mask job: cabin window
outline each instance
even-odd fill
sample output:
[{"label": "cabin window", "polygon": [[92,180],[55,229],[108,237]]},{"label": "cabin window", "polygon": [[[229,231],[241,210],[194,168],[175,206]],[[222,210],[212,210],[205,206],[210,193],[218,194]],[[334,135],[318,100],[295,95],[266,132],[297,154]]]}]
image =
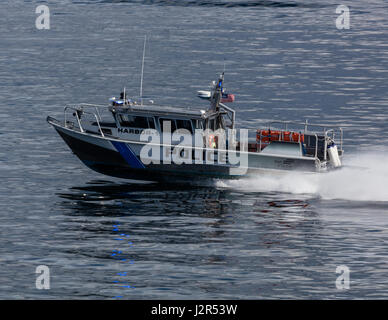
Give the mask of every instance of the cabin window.
[{"label": "cabin window", "polygon": [[207,122],[207,129],[209,129],[213,131],[215,131],[219,129],[223,129],[225,125],[224,122],[224,120],[221,115],[216,118],[206,120]]},{"label": "cabin window", "polygon": [[159,121],[160,126],[162,133],[163,131],[163,123],[166,122],[170,122],[171,124],[171,133],[175,132],[176,130],[176,124],[174,119],[167,119],[163,118],[165,119],[160,118]]},{"label": "cabin window", "polygon": [[148,117],[148,127],[151,129],[155,129],[155,125],[154,118],[152,117]]},{"label": "cabin window", "polygon": [[195,120],[195,129],[204,129],[204,120]]},{"label": "cabin window", "polygon": [[147,117],[139,116],[135,116],[122,114],[120,115],[119,116],[119,121],[121,126],[124,127],[144,128],[148,128],[149,126],[148,122]]},{"label": "cabin window", "polygon": [[209,119],[208,128],[209,129],[214,131],[215,129],[215,119],[211,119],[210,121]]},{"label": "cabin window", "polygon": [[216,127],[217,131],[219,129],[224,129],[225,125],[224,123],[224,119],[221,115],[217,117],[216,122]]},{"label": "cabin window", "polygon": [[191,121],[189,120],[181,120],[177,119],[176,121],[177,125],[177,128],[180,129],[184,129],[188,130],[191,134],[193,133]]}]

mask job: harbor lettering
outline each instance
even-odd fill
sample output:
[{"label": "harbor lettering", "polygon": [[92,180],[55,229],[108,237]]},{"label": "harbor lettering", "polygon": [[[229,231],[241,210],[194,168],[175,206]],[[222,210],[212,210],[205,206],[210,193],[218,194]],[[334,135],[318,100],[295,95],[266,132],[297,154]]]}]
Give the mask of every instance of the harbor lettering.
[{"label": "harbor lettering", "polygon": [[146,130],[133,129],[131,128],[118,128],[118,133],[122,133],[135,134],[140,134],[144,131]]}]

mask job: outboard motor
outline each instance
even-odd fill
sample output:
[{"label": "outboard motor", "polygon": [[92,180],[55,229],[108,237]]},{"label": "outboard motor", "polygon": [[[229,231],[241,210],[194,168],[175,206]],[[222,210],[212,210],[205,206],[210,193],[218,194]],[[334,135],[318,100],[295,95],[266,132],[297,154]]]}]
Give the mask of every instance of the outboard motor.
[{"label": "outboard motor", "polygon": [[341,167],[341,160],[340,160],[337,147],[333,141],[332,143],[327,146],[327,151],[329,156],[330,162],[330,163],[334,168]]}]

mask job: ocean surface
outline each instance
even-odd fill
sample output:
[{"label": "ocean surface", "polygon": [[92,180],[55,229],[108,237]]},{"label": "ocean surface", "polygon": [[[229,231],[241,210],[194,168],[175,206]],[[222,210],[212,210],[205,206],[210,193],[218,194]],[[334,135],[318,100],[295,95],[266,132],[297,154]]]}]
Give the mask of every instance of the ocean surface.
[{"label": "ocean surface", "polygon": [[[100,0],[57,0],[43,1],[1,0],[0,5],[0,274],[0,299],[388,299],[388,5],[387,1],[239,0]],[[204,89],[225,69],[225,84],[228,91],[236,94],[237,125],[254,129],[271,120],[291,120],[342,126],[345,130],[343,170],[311,178],[294,173],[281,177],[256,177],[239,181],[215,181],[209,185],[183,184],[176,185],[148,184],[112,178],[98,174],[85,167],[70,151],[46,120],[47,114],[61,118],[64,105],[85,102],[103,104],[126,87],[127,92],[138,96],[144,35],[147,39],[143,94],[161,104],[188,107],[205,105],[196,96],[196,91]],[[46,4],[50,10],[50,30],[37,30],[36,6]],[[36,267],[46,265],[50,272],[50,289],[36,289]],[[341,4],[350,6],[350,29],[338,29],[336,7]],[[349,289],[337,289],[338,265],[349,268]]]}]

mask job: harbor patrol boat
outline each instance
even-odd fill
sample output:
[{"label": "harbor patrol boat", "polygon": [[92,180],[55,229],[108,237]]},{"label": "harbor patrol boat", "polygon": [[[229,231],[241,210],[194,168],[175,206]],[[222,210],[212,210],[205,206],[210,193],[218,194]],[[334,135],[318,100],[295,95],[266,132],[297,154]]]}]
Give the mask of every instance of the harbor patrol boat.
[{"label": "harbor patrol boat", "polygon": [[223,88],[224,74],[220,74],[218,81],[213,81],[211,91],[199,91],[198,96],[211,104],[207,109],[190,109],[156,105],[153,101],[133,100],[128,98],[124,89],[119,98],[112,97],[108,105],[82,104],[64,107],[64,119],[60,121],[50,116],[46,118],[77,157],[88,167],[102,174],[121,178],[154,181],[172,181],[176,179],[233,179],[265,173],[273,174],[290,171],[321,172],[340,168],[343,154],[343,132],[341,128],[330,128],[320,125],[313,125],[307,122],[275,121],[253,130],[235,128],[236,112],[224,103],[235,101],[234,95],[227,94]]}]

